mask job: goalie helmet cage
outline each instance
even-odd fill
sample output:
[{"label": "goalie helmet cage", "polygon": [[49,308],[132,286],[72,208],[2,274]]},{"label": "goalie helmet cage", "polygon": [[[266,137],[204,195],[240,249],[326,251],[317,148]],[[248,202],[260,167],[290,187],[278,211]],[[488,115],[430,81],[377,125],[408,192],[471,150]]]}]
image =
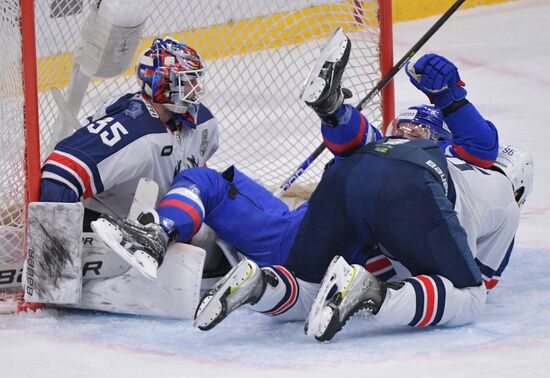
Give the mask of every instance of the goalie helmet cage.
[{"label": "goalie helmet cage", "polygon": [[[147,22],[137,52],[147,48],[155,36],[169,35],[194,47],[206,63],[207,92],[204,102],[219,121],[221,147],[208,165],[221,170],[233,163],[269,188],[277,187],[320,142],[319,121],[314,112],[299,100],[300,88],[321,47],[336,27],[342,26],[354,46],[342,84],[353,91],[355,104],[392,68],[392,0],[364,1],[350,0],[225,0],[218,2],[168,0],[160,3],[149,1]],[[0,113],[0,289],[20,283],[20,268],[24,255],[24,230],[27,204],[39,197],[40,167],[56,142],[52,140],[59,111],[51,93],[52,88],[58,88],[65,96],[72,74],[74,53],[79,45],[80,31],[90,7],[98,7],[99,0],[0,0],[4,68],[0,74],[3,91]],[[91,80],[77,117],[82,122],[106,100],[117,95],[138,90],[132,67],[117,79]],[[391,83],[363,111],[375,126],[380,127],[392,119],[394,112],[393,88]],[[299,179],[305,185],[317,183],[330,156],[326,154]]]}]

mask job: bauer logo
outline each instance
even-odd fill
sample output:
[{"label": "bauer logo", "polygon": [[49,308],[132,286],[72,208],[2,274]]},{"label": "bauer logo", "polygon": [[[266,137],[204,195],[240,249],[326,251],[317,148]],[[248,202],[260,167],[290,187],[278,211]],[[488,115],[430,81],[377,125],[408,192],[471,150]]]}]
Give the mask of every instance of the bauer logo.
[{"label": "bauer logo", "polygon": [[101,269],[103,265],[103,261],[89,261],[83,264],[82,273],[83,277],[89,278],[90,277],[96,277],[101,276]]},{"label": "bauer logo", "polygon": [[22,277],[22,268],[12,267],[14,268],[0,270],[0,288],[9,287],[13,287],[20,286]]},{"label": "bauer logo", "polygon": [[28,249],[27,258],[26,274],[25,281],[26,282],[25,289],[26,293],[30,296],[32,296],[34,291],[34,250],[31,248]]},{"label": "bauer logo", "polygon": [[399,119],[414,119],[417,113],[417,111],[415,110],[408,110],[401,112],[399,116]]}]

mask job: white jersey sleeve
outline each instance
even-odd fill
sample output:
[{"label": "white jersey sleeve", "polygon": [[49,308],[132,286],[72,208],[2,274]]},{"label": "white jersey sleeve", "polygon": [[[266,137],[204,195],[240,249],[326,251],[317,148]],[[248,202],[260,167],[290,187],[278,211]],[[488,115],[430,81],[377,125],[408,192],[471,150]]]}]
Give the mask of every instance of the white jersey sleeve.
[{"label": "white jersey sleeve", "polygon": [[495,286],[508,262],[512,247],[515,234],[519,224],[519,208],[513,195],[513,190],[510,182],[505,176],[498,172],[477,167],[456,158],[447,158],[449,170],[456,192],[456,200],[454,208],[461,224],[465,230],[468,238],[468,243],[477,264],[481,271],[486,287],[490,289]]}]

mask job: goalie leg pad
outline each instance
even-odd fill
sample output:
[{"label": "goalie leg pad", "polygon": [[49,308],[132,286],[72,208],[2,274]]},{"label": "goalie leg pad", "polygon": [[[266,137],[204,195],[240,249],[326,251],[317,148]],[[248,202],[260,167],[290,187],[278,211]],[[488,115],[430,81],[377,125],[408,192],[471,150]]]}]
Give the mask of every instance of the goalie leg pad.
[{"label": "goalie leg pad", "polygon": [[25,261],[23,274],[24,280],[23,285],[25,293],[24,299],[29,302],[52,303],[76,303],[80,300],[82,280],[82,227],[84,211],[82,203],[35,202],[29,205],[27,240],[28,246],[27,257]]},{"label": "goalie leg pad", "polygon": [[179,319],[192,319],[199,301],[203,268],[206,252],[202,249],[191,245],[180,243],[174,243],[168,248],[164,264],[159,268],[157,280],[153,281],[146,279],[134,269],[128,270],[125,274],[105,279],[100,278],[86,281],[83,286],[82,299],[78,304],[70,307],[136,315],[140,315]]}]

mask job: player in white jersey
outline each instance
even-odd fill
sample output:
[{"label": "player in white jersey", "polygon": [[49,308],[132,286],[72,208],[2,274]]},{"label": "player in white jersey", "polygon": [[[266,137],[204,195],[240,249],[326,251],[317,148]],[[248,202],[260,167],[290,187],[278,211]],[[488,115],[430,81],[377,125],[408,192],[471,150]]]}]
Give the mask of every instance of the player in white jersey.
[{"label": "player in white jersey", "polygon": [[160,193],[166,193],[176,173],[190,167],[202,167],[218,148],[218,123],[209,110],[201,101],[205,91],[203,81],[205,75],[203,62],[195,50],[189,46],[169,38],[154,40],[150,48],[139,55],[135,73],[141,91],[126,94],[106,102],[94,116],[88,118],[88,123],[60,142],[44,164],[42,176],[40,201],[53,202],[76,202],[83,199],[87,216],[93,219],[101,212],[123,218],[128,214],[138,182],[143,177],[152,179],[160,186]]},{"label": "player in white jersey", "polygon": [[[530,155],[510,147],[500,148],[495,170],[482,168],[457,158],[457,145],[446,149],[447,158],[434,142],[418,138],[409,131],[401,135],[410,139],[386,139],[354,149],[350,156],[339,160],[327,170],[312,197],[284,266],[273,266],[260,269],[251,260],[244,260],[205,295],[196,313],[195,325],[204,330],[211,329],[235,309],[247,303],[256,311],[288,319],[303,319],[311,307],[306,324],[306,333],[320,340],[330,340],[354,313],[364,309],[388,324],[419,326],[444,324],[459,325],[473,321],[483,309],[488,288],[493,286],[507,264],[519,218],[519,205],[523,204],[531,189],[533,161]],[[432,96],[448,115],[469,108],[455,66],[436,56],[427,56],[417,63],[414,79],[422,90]],[[329,67],[328,73],[321,70],[318,75],[327,84],[309,104],[329,123],[354,130],[361,127],[342,108],[332,107],[331,101],[342,96],[338,83],[329,81],[334,77]],[[348,265],[364,245],[376,245],[385,257],[396,262],[398,276],[392,282],[382,282],[360,265]],[[333,288],[337,291],[327,303],[326,299]],[[495,143],[489,141],[487,150],[494,149]],[[329,112],[319,111],[319,107],[330,108]]]}]

